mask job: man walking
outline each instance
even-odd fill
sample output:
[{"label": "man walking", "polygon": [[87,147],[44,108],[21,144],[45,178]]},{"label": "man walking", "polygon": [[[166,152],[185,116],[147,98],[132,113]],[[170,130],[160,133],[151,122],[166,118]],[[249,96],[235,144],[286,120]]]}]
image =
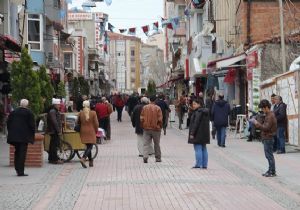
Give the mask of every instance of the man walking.
[{"label": "man walking", "polygon": [[57,154],[57,150],[59,146],[60,142],[60,137],[59,137],[62,133],[62,126],[61,117],[59,111],[60,103],[60,99],[53,98],[52,101],[52,106],[49,111],[47,115],[47,132],[50,136],[49,154],[48,159],[49,163],[52,164],[63,164],[63,161],[59,159],[58,155]]},{"label": "man walking", "polygon": [[106,99],[104,96],[101,100],[100,98],[100,102],[96,104],[95,110],[97,114],[98,119],[100,128],[104,129],[106,134],[108,133],[108,129],[109,117],[111,113],[111,111],[108,106],[109,105],[105,104]]},{"label": "man walking", "polygon": [[24,173],[24,167],[26,158],[28,143],[34,144],[35,125],[34,116],[32,112],[28,108],[29,101],[26,99],[22,99],[20,102],[20,107],[11,112],[8,118],[7,124],[8,134],[7,138],[7,142],[15,147],[14,160],[15,169],[18,176],[27,176],[29,175]]},{"label": "man walking", "polygon": [[143,157],[144,163],[148,163],[148,157],[150,152],[152,140],[153,138],[156,162],[161,162],[161,161],[160,138],[163,121],[162,111],[161,111],[160,107],[155,104],[156,98],[155,96],[151,96],[150,99],[150,104],[143,107],[140,118],[141,123],[142,127],[144,130],[143,134],[144,142],[144,146]]},{"label": "man walking", "polygon": [[163,127],[164,135],[166,135],[167,121],[167,114],[171,111],[169,107],[165,101],[164,100],[164,95],[162,94],[160,94],[158,98],[155,103],[156,103],[157,106],[159,106],[162,112],[163,118]]},{"label": "man walking", "polygon": [[273,111],[277,120],[277,154],[282,154],[286,152],[285,149],[285,133],[287,122],[287,117],[286,110],[287,106],[284,102],[283,104],[282,97],[280,96],[275,96],[275,104],[274,109]]},{"label": "man walking", "polygon": [[269,167],[268,171],[263,174],[262,175],[266,177],[272,177],[276,176],[275,161],[273,154],[273,143],[274,141],[273,136],[275,135],[277,128],[277,124],[276,119],[274,113],[270,110],[271,106],[270,102],[265,99],[260,102],[259,106],[265,114],[265,119],[263,123],[259,122],[252,118],[252,122],[257,128],[261,129],[262,133],[261,132],[262,137],[262,141],[264,145],[264,150],[265,156],[268,161]]},{"label": "man walking", "polygon": [[230,112],[230,106],[227,101],[224,100],[224,96],[223,93],[219,93],[218,99],[214,104],[212,108],[212,117],[215,128],[216,126],[217,136],[218,146],[223,147],[225,147],[226,129],[227,126],[228,128],[228,119]]}]

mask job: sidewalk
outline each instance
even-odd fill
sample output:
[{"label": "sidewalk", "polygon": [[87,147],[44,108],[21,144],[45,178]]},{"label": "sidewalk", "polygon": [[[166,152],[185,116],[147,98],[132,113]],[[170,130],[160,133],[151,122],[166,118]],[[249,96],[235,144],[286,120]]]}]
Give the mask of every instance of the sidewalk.
[{"label": "sidewalk", "polygon": [[260,175],[266,170],[267,162],[264,157],[262,144],[258,142],[247,142],[241,139],[235,139],[230,134],[226,144],[227,148],[216,147],[216,141],[212,140],[208,147],[209,157],[208,170],[191,169],[194,163],[194,153],[192,145],[187,144],[187,130],[178,130],[176,122],[172,124],[173,128],[167,128],[167,135],[161,137],[162,163],[155,163],[154,157],[149,158],[149,164],[144,164],[141,158],[137,157],[136,137],[129,121],[128,115],[124,112],[124,119],[122,123],[117,123],[114,115],[112,119],[112,140],[103,145],[99,145],[99,152],[93,168],[83,169],[77,159],[62,166],[45,164],[43,168],[25,168],[30,177],[16,177],[13,168],[7,167],[8,161],[4,148],[6,144],[1,141],[0,180],[0,209],[102,209],[106,210],[111,209],[300,209],[300,153],[289,153],[282,155],[275,155],[278,176],[274,178],[265,178]]}]

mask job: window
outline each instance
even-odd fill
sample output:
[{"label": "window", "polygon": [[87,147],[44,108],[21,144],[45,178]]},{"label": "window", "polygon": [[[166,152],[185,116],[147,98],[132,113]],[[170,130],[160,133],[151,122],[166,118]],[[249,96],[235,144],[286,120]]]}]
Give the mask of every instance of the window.
[{"label": "window", "polygon": [[201,32],[203,27],[203,25],[202,14],[199,14],[198,12],[197,17],[197,32]]},{"label": "window", "polygon": [[29,44],[31,49],[34,50],[42,50],[42,42],[43,40],[42,33],[43,35],[42,30],[41,15],[37,14],[28,14],[28,44]]},{"label": "window", "polygon": [[67,69],[71,69],[72,67],[72,54],[70,53],[65,53],[64,56],[64,67]]},{"label": "window", "polygon": [[184,13],[186,6],[184,5],[178,5],[178,16],[183,17],[184,17],[185,14]]},{"label": "window", "polygon": [[53,0],[53,5],[55,8],[59,8],[60,10],[60,0]]},{"label": "window", "polygon": [[131,56],[135,56],[135,51],[133,50],[131,50]]}]

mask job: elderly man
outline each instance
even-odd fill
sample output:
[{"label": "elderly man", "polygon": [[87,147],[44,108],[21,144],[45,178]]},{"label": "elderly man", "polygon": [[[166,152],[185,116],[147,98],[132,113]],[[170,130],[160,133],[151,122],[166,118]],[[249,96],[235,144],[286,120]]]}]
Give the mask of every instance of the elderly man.
[{"label": "elderly man", "polygon": [[148,163],[148,157],[150,152],[152,140],[153,138],[156,162],[161,162],[161,158],[160,141],[161,131],[163,123],[163,116],[160,107],[155,104],[156,98],[155,96],[151,96],[150,99],[150,104],[147,105],[143,107],[140,118],[141,123],[143,130],[144,148],[143,153],[143,157],[144,163]]},{"label": "elderly man", "polygon": [[280,96],[275,96],[275,104],[274,109],[273,111],[277,120],[277,154],[281,154],[285,153],[285,133],[287,122],[287,115],[286,110],[287,106],[284,102],[283,104],[282,97]]},{"label": "elderly man", "polygon": [[53,98],[52,101],[52,106],[49,111],[47,115],[47,132],[50,136],[49,154],[48,159],[49,163],[52,164],[62,164],[63,162],[64,161],[60,160],[57,154],[57,150],[59,146],[60,142],[60,137],[59,137],[62,133],[62,125],[61,118],[59,110],[60,106],[60,99]]},{"label": "elderly man", "polygon": [[18,176],[29,176],[24,173],[24,167],[26,158],[28,143],[34,144],[35,125],[34,116],[32,112],[28,108],[29,101],[26,99],[22,99],[20,102],[20,107],[11,112],[8,119],[7,124],[8,134],[7,138],[7,142],[15,147],[14,160],[15,169]]}]

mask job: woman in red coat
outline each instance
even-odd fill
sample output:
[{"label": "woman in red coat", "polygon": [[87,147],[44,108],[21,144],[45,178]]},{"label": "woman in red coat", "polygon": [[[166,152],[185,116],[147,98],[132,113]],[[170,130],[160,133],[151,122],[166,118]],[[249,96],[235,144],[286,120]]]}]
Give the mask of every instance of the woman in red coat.
[{"label": "woman in red coat", "polygon": [[122,121],[122,113],[125,103],[120,94],[119,94],[116,99],[115,105],[117,110],[118,115],[117,119],[119,123],[120,122]]}]

